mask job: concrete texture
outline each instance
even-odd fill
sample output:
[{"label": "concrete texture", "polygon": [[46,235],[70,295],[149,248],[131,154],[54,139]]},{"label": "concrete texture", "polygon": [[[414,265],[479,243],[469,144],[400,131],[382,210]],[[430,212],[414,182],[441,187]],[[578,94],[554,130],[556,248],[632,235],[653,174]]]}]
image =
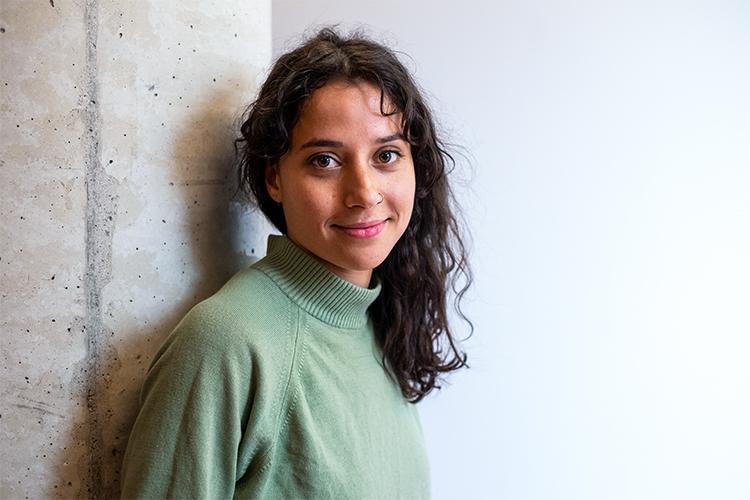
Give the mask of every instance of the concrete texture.
[{"label": "concrete texture", "polygon": [[192,305],[217,289],[229,276],[264,252],[268,225],[234,197],[232,141],[241,112],[251,98],[271,56],[269,1],[236,2],[83,2],[3,0],[0,10],[0,114],[0,166],[2,231],[0,240],[2,393],[0,413],[0,498],[116,498],[119,493],[119,467],[137,406],[137,393],[152,355],[177,321]]}]

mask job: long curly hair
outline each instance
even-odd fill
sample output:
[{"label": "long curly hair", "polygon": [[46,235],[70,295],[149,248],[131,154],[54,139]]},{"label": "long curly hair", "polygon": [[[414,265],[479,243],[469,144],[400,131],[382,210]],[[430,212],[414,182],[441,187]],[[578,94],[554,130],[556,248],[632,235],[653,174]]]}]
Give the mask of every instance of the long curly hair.
[{"label": "long curly hair", "polygon": [[322,29],[299,47],[281,56],[271,70],[256,99],[247,109],[237,141],[239,188],[252,197],[258,207],[284,235],[287,231],[282,205],[275,203],[266,189],[265,168],[276,164],[290,147],[291,133],[300,115],[302,106],[315,90],[335,79],[371,83],[381,90],[380,108],[386,116],[385,99],[403,117],[403,134],[411,147],[416,179],[416,188],[413,212],[406,230],[383,263],[374,270],[382,285],[381,293],[369,310],[383,358],[406,400],[416,403],[439,385],[440,375],[469,365],[449,326],[447,307],[449,293],[453,292],[457,313],[473,327],[461,310],[460,303],[472,280],[454,198],[447,178],[456,164],[445,144],[438,136],[431,112],[409,72],[390,49],[358,33],[342,36],[332,27]]}]

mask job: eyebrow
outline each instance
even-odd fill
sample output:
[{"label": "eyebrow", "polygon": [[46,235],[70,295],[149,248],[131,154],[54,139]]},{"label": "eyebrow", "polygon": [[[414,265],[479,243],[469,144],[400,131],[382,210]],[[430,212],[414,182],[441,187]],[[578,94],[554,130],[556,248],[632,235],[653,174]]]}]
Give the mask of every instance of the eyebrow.
[{"label": "eyebrow", "polygon": [[343,142],[327,139],[317,139],[317,138],[309,141],[300,146],[300,149],[303,149],[311,147],[339,147],[337,148],[343,147]]},{"label": "eyebrow", "polygon": [[376,142],[377,143],[381,144],[391,142],[397,140],[405,140],[403,134],[399,132],[400,133],[395,133],[391,135],[377,139]]},{"label": "eyebrow", "polygon": [[[342,142],[329,139],[315,138],[300,146],[299,150],[312,147],[329,147],[340,148],[345,146]],[[382,144],[398,140],[405,140],[402,133],[394,133],[394,134],[384,137],[376,139],[374,143]]]}]

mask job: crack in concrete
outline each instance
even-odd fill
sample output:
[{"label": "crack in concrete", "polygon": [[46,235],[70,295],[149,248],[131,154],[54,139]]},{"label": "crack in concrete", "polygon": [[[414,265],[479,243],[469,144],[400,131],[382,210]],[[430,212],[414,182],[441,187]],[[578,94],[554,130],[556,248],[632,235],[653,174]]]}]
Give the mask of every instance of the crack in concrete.
[{"label": "crack in concrete", "polygon": [[84,281],[86,305],[85,329],[86,333],[85,386],[86,393],[88,462],[87,469],[88,497],[92,499],[103,498],[103,483],[102,428],[104,414],[99,402],[105,391],[100,386],[102,367],[102,345],[105,327],[102,308],[102,290],[111,278],[111,263],[113,230],[117,199],[114,179],[105,172],[101,159],[101,121],[98,95],[99,91],[97,49],[99,21],[97,0],[86,0],[84,14],[86,33],[86,62],[83,78],[84,106],[82,116],[84,127],[84,152],[86,195],[86,232],[85,236],[86,260],[86,271]]}]

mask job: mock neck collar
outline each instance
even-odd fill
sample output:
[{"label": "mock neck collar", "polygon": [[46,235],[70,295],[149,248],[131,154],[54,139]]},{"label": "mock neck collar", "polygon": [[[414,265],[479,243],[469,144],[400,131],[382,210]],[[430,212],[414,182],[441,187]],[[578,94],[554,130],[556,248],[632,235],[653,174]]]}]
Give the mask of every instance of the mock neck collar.
[{"label": "mock neck collar", "polygon": [[344,280],[327,269],[316,259],[285,236],[269,235],[266,256],[254,266],[269,276],[289,298],[308,313],[322,321],[340,328],[361,328],[367,321],[367,310],[380,294],[381,288],[380,282],[373,288],[363,288]]}]

